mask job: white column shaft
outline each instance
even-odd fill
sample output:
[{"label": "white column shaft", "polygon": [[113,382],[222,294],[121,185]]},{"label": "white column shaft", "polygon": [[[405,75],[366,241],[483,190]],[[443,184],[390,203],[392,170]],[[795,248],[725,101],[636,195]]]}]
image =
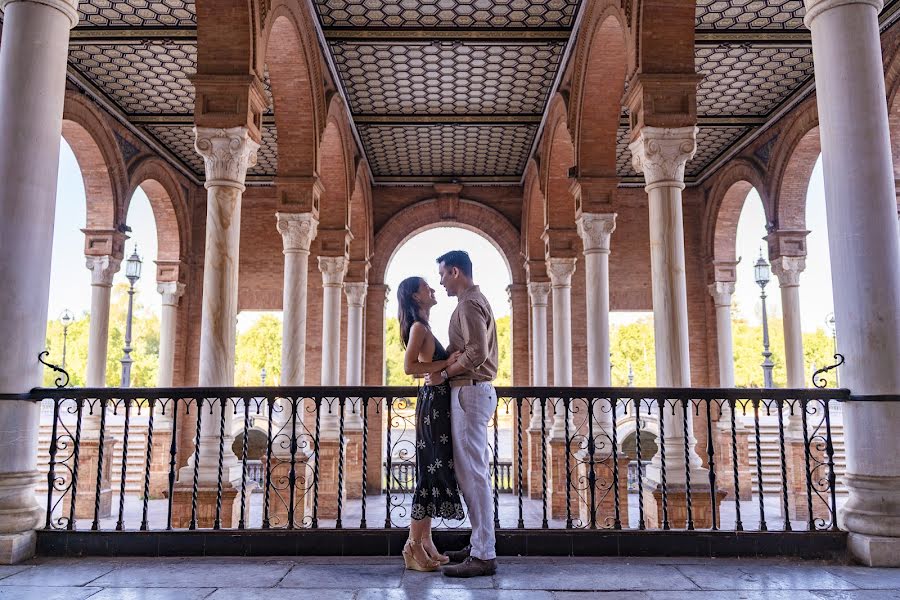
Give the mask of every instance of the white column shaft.
[{"label": "white column shaft", "polygon": [[[323,283],[322,349],[321,386],[340,386],[341,319],[341,294],[343,286],[343,281],[349,263],[344,256],[338,257],[319,257],[319,266],[322,273]],[[339,430],[338,411],[336,405],[329,408],[324,402],[322,406],[321,427],[323,435],[336,436]]]},{"label": "white column shaft", "polygon": [[[158,284],[158,292],[162,295],[159,346],[159,365],[157,386],[162,387],[172,387],[174,383],[175,349],[177,314],[179,299],[184,293],[184,284],[173,282],[163,282]],[[154,427],[170,429],[172,422],[172,410],[168,409],[164,415],[160,410],[155,417]]]},{"label": "white column shaft", "polygon": [[[550,290],[550,282],[532,282],[528,284],[531,304],[532,332],[532,386],[548,386],[548,320],[547,309]],[[529,427],[533,430],[541,428],[541,412],[533,407]]]},{"label": "white column shaft", "polygon": [[733,388],[735,384],[734,369],[733,341],[731,317],[731,303],[734,290],[734,282],[717,282],[709,286],[709,290],[714,300],[716,321],[718,365],[719,381],[718,386],[722,388]]},{"label": "white column shaft", "polygon": [[584,244],[587,317],[586,321],[587,331],[588,385],[607,387],[611,385],[610,361],[609,314],[609,266],[610,238],[615,229],[616,213],[606,214],[583,213],[577,221],[578,230]]},{"label": "white column shaft", "polygon": [[[364,308],[368,285],[364,282],[353,282],[344,284],[348,305],[348,316],[346,376],[346,386],[361,386],[363,381],[364,317]],[[349,403],[345,406],[346,428],[352,430],[361,431],[363,427],[362,415],[359,403]]]},{"label": "white column shaft", "polygon": [[310,246],[317,234],[318,219],[311,213],[277,213],[277,229],[282,234],[284,259],[283,308],[283,326],[281,384],[285,386],[301,386],[305,384],[305,363],[308,296],[308,271]]},{"label": "white column shaft", "polygon": [[89,330],[88,357],[86,371],[86,382],[88,387],[106,387],[106,370],[108,354],[108,341],[111,292],[111,285],[95,284],[91,288],[91,306]]},{"label": "white column shaft", "polygon": [[[35,2],[18,2],[5,4],[0,63],[0,238],[0,281],[4,281],[0,310],[0,337],[11,344],[0,362],[0,393],[23,393],[41,384],[42,368],[36,357],[45,348],[52,244],[69,32],[73,24],[74,2],[59,3],[61,8]],[[39,414],[39,402],[4,402],[0,404],[0,431],[15,433],[0,436],[0,496],[3,502],[0,517],[0,562],[18,562],[34,552],[34,528],[39,523],[43,511],[35,504],[34,485],[39,478],[36,466]]]},{"label": "white column shaft", "polygon": [[[551,279],[553,315],[554,387],[572,387],[572,334],[571,311],[571,278],[576,268],[576,258],[547,258],[547,269]],[[555,408],[553,425],[551,429],[551,439],[564,439],[566,426],[562,404]],[[574,432],[573,416],[570,410],[568,427],[570,436]]]},{"label": "white column shaft", "polygon": [[[841,383],[858,395],[900,394],[900,243],[895,222],[896,200],[878,18],[881,2],[838,2],[834,0],[808,0],[806,22],[812,33],[823,165],[837,335],[841,352],[848,359],[841,372]],[[851,532],[849,546],[858,558],[869,563],[900,565],[900,448],[900,402],[849,402],[843,412],[847,449],[847,475],[843,478],[851,494],[842,512],[843,526]]]},{"label": "white column shaft", "polygon": [[785,362],[787,374],[787,387],[792,388],[800,388],[807,387],[801,324],[802,324],[800,303],[799,286],[781,286],[785,355]]}]

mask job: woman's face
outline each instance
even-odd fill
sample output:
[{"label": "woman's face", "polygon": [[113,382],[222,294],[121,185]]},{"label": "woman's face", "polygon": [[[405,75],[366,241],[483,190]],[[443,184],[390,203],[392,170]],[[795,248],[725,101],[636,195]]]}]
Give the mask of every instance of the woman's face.
[{"label": "woman's face", "polygon": [[436,305],[435,291],[427,284],[427,282],[422,278],[418,290],[413,294],[413,298],[420,308],[429,308]]}]

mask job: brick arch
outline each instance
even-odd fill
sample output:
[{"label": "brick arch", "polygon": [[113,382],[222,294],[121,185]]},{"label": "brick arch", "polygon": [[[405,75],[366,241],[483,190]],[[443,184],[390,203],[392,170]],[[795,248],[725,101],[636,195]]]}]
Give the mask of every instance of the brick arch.
[{"label": "brick arch", "polygon": [[732,262],[736,260],[735,240],[740,215],[747,197],[751,190],[755,189],[759,195],[768,221],[772,219],[772,207],[766,195],[765,176],[756,164],[744,159],[737,159],[730,162],[726,168],[718,176],[708,195],[704,233],[704,247],[706,256],[715,261]]},{"label": "brick arch", "polygon": [[150,157],[141,161],[132,169],[128,197],[128,205],[139,186],[148,197],[156,224],[158,247],[157,261],[184,261],[189,254],[188,241],[190,237],[190,210],[182,188],[172,175],[169,167],[159,157]]},{"label": "brick arch", "polygon": [[544,210],[546,226],[552,229],[575,229],[575,200],[570,188],[572,183],[568,172],[575,164],[575,150],[567,124],[567,108],[563,99],[559,94],[551,101],[547,123],[545,146],[545,170],[544,181],[545,197]]},{"label": "brick arch", "polygon": [[525,282],[525,274],[519,251],[520,245],[519,232],[501,213],[478,202],[460,199],[455,221],[446,220],[442,215],[441,202],[435,198],[419,202],[398,212],[379,230],[375,237],[374,252],[369,282],[374,285],[384,284],[384,278],[387,268],[398,249],[413,236],[424,231],[439,227],[461,227],[478,233],[491,242],[500,252],[508,266],[513,284],[521,284]]},{"label": "brick arch", "polygon": [[569,129],[573,134],[576,155],[575,160],[579,176],[594,177],[615,177],[617,172],[616,165],[616,143],[625,87],[628,48],[626,30],[622,23],[624,17],[617,6],[609,5],[603,7],[598,3],[588,7],[587,23],[583,24],[581,31],[587,35],[580,38],[575,63],[576,74],[573,81]]},{"label": "brick arch", "polygon": [[268,71],[274,105],[275,124],[278,134],[278,175],[284,177],[310,177],[315,175],[319,159],[318,154],[321,134],[325,124],[324,92],[319,64],[318,48],[310,38],[314,28],[311,24],[305,9],[297,2],[278,2],[269,12],[262,42],[265,49],[265,61]]},{"label": "brick arch", "polygon": [[353,166],[353,140],[349,125],[349,119],[345,106],[335,93],[330,100],[327,122],[320,142],[318,173],[324,189],[320,203],[320,229],[340,229],[349,227],[349,205],[355,174]]},{"label": "brick arch", "polygon": [[353,191],[350,200],[350,231],[353,238],[350,245],[350,259],[356,261],[366,261],[370,259],[374,237],[372,219],[372,195],[370,183],[371,179],[367,162],[363,160],[358,163]]},{"label": "brick arch", "polygon": [[541,237],[545,227],[544,216],[544,197],[540,185],[540,177],[539,168],[535,159],[530,159],[524,175],[523,196],[523,210],[521,228],[521,253],[528,260],[542,260],[544,256],[544,243]]},{"label": "brick arch", "polygon": [[112,230],[125,221],[125,192],[127,185],[125,164],[113,133],[96,107],[84,98],[74,93],[66,93],[63,116],[62,135],[75,154],[84,182],[87,209],[86,228],[96,230]]},{"label": "brick arch", "polygon": [[815,102],[810,100],[796,115],[787,129],[782,133],[772,154],[772,164],[769,195],[773,209],[770,214],[775,218],[767,225],[771,229],[792,229],[801,230],[805,229],[805,216],[806,196],[812,172],[821,150],[818,127],[818,117]]}]

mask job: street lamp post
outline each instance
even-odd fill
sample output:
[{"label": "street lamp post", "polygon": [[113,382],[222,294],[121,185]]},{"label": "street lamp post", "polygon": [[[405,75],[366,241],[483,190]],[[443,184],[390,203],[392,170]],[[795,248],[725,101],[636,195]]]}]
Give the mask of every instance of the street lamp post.
[{"label": "street lamp post", "polygon": [[[826,320],[826,324],[829,329],[833,343],[833,355],[837,356],[836,333],[836,325],[834,313],[832,312],[827,315]],[[839,389],[839,367],[834,367],[835,383],[835,387]]]},{"label": "street lamp post", "polygon": [[120,361],[122,365],[121,387],[125,388],[130,387],[130,377],[132,360],[130,354],[132,350],[131,346],[133,307],[134,286],[140,277],[141,273],[142,260],[138,255],[135,247],[133,253],[128,259],[126,263],[126,276],[129,281],[130,285],[128,292],[129,296],[127,318],[123,352],[124,356]]},{"label": "street lamp post", "polygon": [[770,388],[774,387],[773,378],[773,370],[774,364],[771,359],[772,354],[769,350],[769,341],[767,317],[765,288],[770,279],[770,274],[769,265],[763,257],[760,249],[760,256],[754,265],[755,279],[761,289],[762,311],[763,337],[763,350],[762,355],[764,359],[762,364],[764,379],[764,388]]},{"label": "street lamp post", "polygon": [[63,341],[61,367],[65,370],[66,363],[67,341],[67,332],[68,328],[75,320],[74,314],[68,309],[64,309],[58,318],[63,327]]},{"label": "street lamp post", "polygon": [[266,378],[267,375],[265,367],[263,366],[260,371],[260,384],[261,386],[265,386]]}]

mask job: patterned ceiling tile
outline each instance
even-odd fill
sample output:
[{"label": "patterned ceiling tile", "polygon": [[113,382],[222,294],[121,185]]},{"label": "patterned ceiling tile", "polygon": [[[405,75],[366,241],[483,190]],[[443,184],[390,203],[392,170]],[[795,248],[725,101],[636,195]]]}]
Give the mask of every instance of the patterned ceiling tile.
[{"label": "patterned ceiling tile", "polygon": [[493,176],[518,175],[523,171],[536,130],[535,125],[420,125],[398,126],[361,125],[360,132],[373,173],[377,176]]},{"label": "patterned ceiling tile", "polygon": [[538,113],[542,111],[564,48],[561,43],[495,45],[446,43],[431,43],[423,45],[369,44],[334,42],[331,47],[354,113],[395,114]]},{"label": "patterned ceiling tile", "polygon": [[95,85],[101,89],[127,112],[154,114],[192,114],[194,110],[194,88],[189,79],[196,73],[196,45],[192,43],[158,42],[136,44],[77,45],[70,48],[69,61]]},{"label": "patterned ceiling tile", "polygon": [[[194,148],[194,137],[193,128],[188,125],[180,126],[153,125],[145,127],[147,131],[172,152],[200,178],[204,176],[204,161]],[[263,132],[262,143],[257,156],[257,164],[248,171],[248,176],[261,176],[274,177],[277,171],[277,132],[274,126],[267,126]]]},{"label": "patterned ceiling tile", "polygon": [[777,106],[793,91],[813,75],[813,61],[811,48],[788,48],[782,49],[759,46],[722,45],[714,48],[697,47],[696,52],[697,71],[705,77],[698,88],[697,109],[699,115],[765,115]]},{"label": "patterned ceiling tile", "polygon": [[109,26],[116,27],[139,26],[162,27],[196,26],[195,5],[193,0],[83,0],[77,4],[80,21],[78,26]]},{"label": "patterned ceiling tile", "polygon": [[324,27],[393,27],[410,28],[433,27],[492,27],[496,28],[517,27],[537,28],[546,27],[571,27],[578,1],[572,0],[367,0],[363,2],[348,0],[315,0]]},{"label": "patterned ceiling tile", "polygon": [[[686,166],[686,177],[696,177],[717,157],[747,132],[751,128],[743,127],[701,127],[698,132],[696,140],[697,150],[694,157]],[[617,137],[617,173],[619,177],[640,177],[640,174],[635,171],[632,165],[632,155],[628,145],[630,135],[628,127],[619,127]]]},{"label": "patterned ceiling tile", "polygon": [[696,28],[701,29],[770,29],[781,30],[802,29],[805,11],[803,0],[697,0],[696,9]]}]

